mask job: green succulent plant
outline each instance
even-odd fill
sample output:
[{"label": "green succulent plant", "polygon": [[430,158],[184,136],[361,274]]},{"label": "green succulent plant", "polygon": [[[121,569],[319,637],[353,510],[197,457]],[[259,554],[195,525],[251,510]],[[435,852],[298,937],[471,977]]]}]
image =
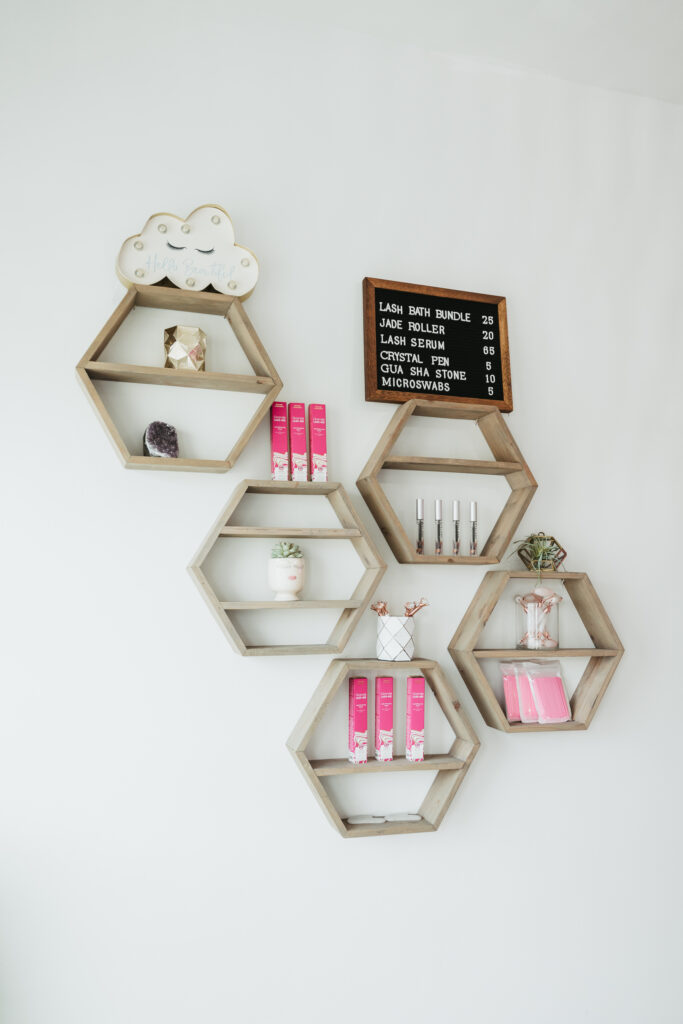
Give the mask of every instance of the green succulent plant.
[{"label": "green succulent plant", "polygon": [[272,558],[303,558],[303,553],[299,545],[288,541],[281,541],[272,548],[271,555]]}]

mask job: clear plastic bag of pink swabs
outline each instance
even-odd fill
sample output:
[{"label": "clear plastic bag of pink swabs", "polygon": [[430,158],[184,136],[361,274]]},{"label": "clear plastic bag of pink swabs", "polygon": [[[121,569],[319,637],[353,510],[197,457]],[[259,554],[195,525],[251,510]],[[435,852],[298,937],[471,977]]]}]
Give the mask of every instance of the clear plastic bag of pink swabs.
[{"label": "clear plastic bag of pink swabs", "polygon": [[572,717],[559,660],[555,659],[543,659],[543,661],[525,661],[520,664],[519,675],[523,672],[528,680],[529,686],[540,724],[555,724],[570,721]]},{"label": "clear plastic bag of pink swabs", "polygon": [[505,662],[501,661],[499,664],[502,678],[505,709],[506,716],[509,722],[513,723],[521,721],[518,695],[516,666],[514,662]]},{"label": "clear plastic bag of pink swabs", "polygon": [[499,662],[502,678],[506,716],[509,722],[536,723],[539,719],[528,676],[523,662],[504,662]]}]

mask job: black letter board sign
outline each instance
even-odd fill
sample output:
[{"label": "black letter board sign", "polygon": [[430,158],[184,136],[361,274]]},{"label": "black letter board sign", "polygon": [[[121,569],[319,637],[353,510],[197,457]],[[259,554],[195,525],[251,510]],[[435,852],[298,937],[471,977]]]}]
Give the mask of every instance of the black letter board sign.
[{"label": "black letter board sign", "polygon": [[496,296],[365,278],[364,283],[365,395],[367,401],[403,402],[413,398],[426,398],[456,403],[487,404],[506,412],[513,409],[512,400],[505,297]]}]

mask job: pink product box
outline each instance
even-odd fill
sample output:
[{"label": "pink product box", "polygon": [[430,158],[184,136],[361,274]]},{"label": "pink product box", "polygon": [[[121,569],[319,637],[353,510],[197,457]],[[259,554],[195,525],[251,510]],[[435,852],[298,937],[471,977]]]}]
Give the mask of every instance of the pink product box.
[{"label": "pink product box", "polygon": [[305,423],[305,405],[301,403],[290,403],[288,407],[289,417],[291,476],[292,481],[308,481],[308,460]]},{"label": "pink product box", "polygon": [[393,677],[375,677],[375,759],[387,762],[393,760]]},{"label": "pink product box", "polygon": [[367,705],[368,695],[367,678],[359,677],[354,677],[349,679],[349,733],[348,737],[349,761],[355,764],[367,763]]},{"label": "pink product box", "polygon": [[326,408],[324,404],[308,404],[309,441],[311,476],[312,481],[328,481],[327,460],[326,419]]},{"label": "pink product box", "polygon": [[406,760],[414,762],[424,761],[424,728],[425,706],[425,679],[421,677],[408,677],[407,684],[406,717]]},{"label": "pink product box", "polygon": [[271,479],[285,481],[289,480],[289,458],[288,435],[287,406],[286,402],[274,402],[271,407]]}]

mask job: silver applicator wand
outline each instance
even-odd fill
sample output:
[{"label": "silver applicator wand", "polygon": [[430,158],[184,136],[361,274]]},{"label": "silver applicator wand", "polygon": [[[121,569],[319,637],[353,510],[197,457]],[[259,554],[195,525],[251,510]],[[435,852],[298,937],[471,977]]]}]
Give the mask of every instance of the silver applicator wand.
[{"label": "silver applicator wand", "polygon": [[470,552],[470,556],[477,556],[477,502],[472,500],[470,513],[471,529]]},{"label": "silver applicator wand", "polygon": [[417,539],[416,548],[416,553],[419,555],[423,555],[424,551],[424,499],[417,497],[416,502]]},{"label": "silver applicator wand", "polygon": [[453,544],[453,555],[457,557],[460,553],[460,504],[459,500],[453,500],[453,525],[454,529]]},{"label": "silver applicator wand", "polygon": [[439,556],[442,555],[442,499],[435,499],[435,520],[436,530],[435,551],[435,555]]}]

